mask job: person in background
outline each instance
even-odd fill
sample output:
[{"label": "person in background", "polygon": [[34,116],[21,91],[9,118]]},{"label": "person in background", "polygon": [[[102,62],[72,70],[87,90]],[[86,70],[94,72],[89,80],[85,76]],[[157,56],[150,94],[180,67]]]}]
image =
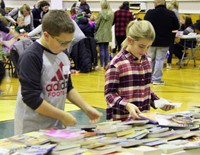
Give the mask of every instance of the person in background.
[{"label": "person in background", "polygon": [[[173,53],[179,60],[177,63],[177,65],[179,65],[181,61],[183,55],[184,45],[184,40],[182,39],[180,39],[180,42],[172,44],[169,48],[169,50],[170,56],[168,57],[167,64],[167,68],[170,69],[171,67],[172,57]],[[181,26],[179,30],[180,31],[182,31],[184,35],[186,35],[189,33],[183,30],[187,29],[186,28],[193,25],[192,20],[190,16],[191,15],[183,15],[181,21],[180,20]],[[186,48],[191,48],[192,46],[195,47],[196,45],[196,38],[195,41],[189,40],[186,41]],[[185,57],[187,56],[185,55],[184,55]]]},{"label": "person in background", "polygon": [[[112,59],[110,63],[106,69],[105,78],[105,86],[104,93],[107,104],[106,115],[107,113],[106,120],[120,120],[125,121],[131,119],[140,119],[139,114],[143,111],[150,110],[150,105],[155,109],[154,101],[160,99],[150,90],[151,76],[151,63],[147,56],[147,52],[153,42],[155,38],[155,32],[153,27],[151,23],[142,19],[141,21],[132,21],[128,24],[127,29],[127,33],[126,38],[122,44],[122,48],[120,52]],[[173,109],[174,107],[167,104],[161,109],[167,111]]]},{"label": "person in background", "polygon": [[[167,10],[168,9],[174,12],[179,21],[180,21],[180,18],[178,10],[179,9],[178,2],[175,0],[173,0],[169,2],[167,6]],[[167,69],[171,69],[171,65],[172,55],[173,55],[170,51],[169,49],[167,59],[167,63],[166,67]],[[176,30],[174,31],[172,31],[172,36],[171,41],[169,47],[170,50],[170,47],[174,45],[175,38],[176,34]]]},{"label": "person in background", "polygon": [[5,9],[5,5],[4,0],[0,0],[0,14],[3,16],[5,16],[7,13]]},{"label": "person in background", "polygon": [[151,80],[154,85],[163,85],[164,81],[162,80],[163,72],[163,67],[167,52],[169,48],[170,42],[171,44],[172,32],[174,30],[178,30],[180,26],[179,22],[174,12],[166,8],[166,1],[164,0],[154,0],[155,8],[156,9],[151,9],[147,11],[144,20],[146,20],[150,21],[154,28],[155,29],[156,37],[151,47],[150,47],[148,51],[148,55],[151,59],[152,63],[152,70],[153,68],[152,74],[152,78]]},{"label": "person in background", "polygon": [[62,51],[68,48],[73,39],[75,28],[70,16],[63,10],[50,10],[44,17],[42,21],[42,28],[43,32],[41,38],[28,47],[19,60],[19,78],[20,84],[15,112],[15,134],[20,134],[32,131],[36,131],[41,129],[58,128],[75,125],[77,123],[76,119],[69,113],[64,111],[66,97],[71,102],[79,107],[84,111],[92,122],[96,122],[100,119],[101,113],[87,103],[73,87],[70,72],[70,61],[66,54]]},{"label": "person in background", "polygon": [[32,11],[33,17],[33,22],[34,28],[35,28],[40,25],[43,17],[49,10],[49,6],[50,6],[49,2],[48,2],[44,0],[40,1],[38,1],[38,2],[35,6]]},{"label": "person in background", "polygon": [[84,14],[82,15],[88,18],[92,15],[91,14],[90,7],[86,1],[87,0],[79,0],[79,1],[73,4],[72,7],[73,9],[73,7],[76,8],[77,12],[77,14]]},{"label": "person in background", "polygon": [[81,30],[85,35],[87,37],[94,37],[94,28],[90,25],[87,17],[83,17],[79,19],[77,25],[78,23],[78,25]]},{"label": "person in background", "polygon": [[128,1],[124,1],[120,7],[119,6],[119,10],[115,11],[114,16],[114,20],[113,24],[115,25],[115,36],[117,44],[118,51],[122,50],[121,49],[121,43],[125,40],[126,36],[126,28],[130,21],[134,20],[132,13],[129,10],[129,3]]},{"label": "person in background", "polygon": [[[1,84],[5,76],[5,68],[3,60],[3,56],[1,52],[2,52],[1,50],[0,55],[0,87],[1,85]],[[12,30],[11,30],[5,26],[4,25],[1,19],[0,22],[0,31],[10,34],[11,34],[15,37],[17,38],[19,34]],[[2,92],[2,91],[0,88],[0,96]],[[0,47],[2,44],[1,42],[1,44]]]},{"label": "person in background", "polygon": [[96,16],[95,15],[91,15],[91,17],[89,19],[89,24],[94,28],[95,28],[96,22]]},{"label": "person in background", "polygon": [[25,27],[24,18],[23,16],[19,16],[17,19],[17,26],[15,27],[15,31],[19,33],[24,33],[29,32],[29,29],[26,25]]},{"label": "person in background", "polygon": [[75,6],[74,8],[73,6],[70,11],[71,18],[74,20],[75,20],[77,15],[76,10]]},{"label": "person in background", "polygon": [[179,5],[177,1],[175,0],[173,0],[169,2],[167,6],[167,9],[172,10],[175,14],[179,21],[180,21],[179,9]]},{"label": "person in background", "polygon": [[96,20],[95,31],[94,35],[98,45],[99,45],[100,49],[100,61],[101,69],[105,68],[107,66],[109,57],[109,52],[108,50],[109,42],[113,41],[112,40],[112,27],[114,16],[114,14],[110,7],[110,5],[108,1],[106,0],[102,0],[101,3],[101,11],[100,11],[98,16]]},{"label": "person in background", "polygon": [[5,9],[5,4],[4,0],[0,0],[0,6],[4,11]]},{"label": "person in background", "polygon": [[30,6],[26,4],[24,4],[19,8],[15,8],[8,13],[8,17],[7,15],[6,17],[9,21],[15,25],[16,25],[17,18],[20,16],[23,16],[24,18],[24,23],[27,28],[28,33],[29,32],[33,30],[34,29],[33,22],[33,16],[31,12]]}]

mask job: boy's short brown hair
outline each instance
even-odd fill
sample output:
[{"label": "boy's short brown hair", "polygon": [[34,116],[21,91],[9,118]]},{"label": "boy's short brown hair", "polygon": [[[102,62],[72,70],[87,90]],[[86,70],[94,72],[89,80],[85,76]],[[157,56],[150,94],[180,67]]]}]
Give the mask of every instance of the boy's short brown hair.
[{"label": "boy's short brown hair", "polygon": [[63,10],[51,10],[46,14],[44,16],[42,22],[42,28],[43,32],[47,31],[50,35],[54,36],[58,36],[62,33],[74,33],[75,29],[74,25],[71,19],[67,13]]}]

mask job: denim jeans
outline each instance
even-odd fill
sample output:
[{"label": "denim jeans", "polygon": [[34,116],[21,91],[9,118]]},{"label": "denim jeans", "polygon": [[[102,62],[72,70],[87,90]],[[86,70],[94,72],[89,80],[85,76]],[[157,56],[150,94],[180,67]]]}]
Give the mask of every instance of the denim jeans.
[{"label": "denim jeans", "polygon": [[100,51],[100,63],[101,67],[103,67],[107,65],[108,63],[109,56],[108,47],[109,43],[99,43]]},{"label": "denim jeans", "polygon": [[167,51],[168,51],[169,47],[150,47],[148,51],[148,55],[151,59],[152,67],[152,82],[155,81],[161,81],[163,73],[162,70],[163,72],[163,67]]}]

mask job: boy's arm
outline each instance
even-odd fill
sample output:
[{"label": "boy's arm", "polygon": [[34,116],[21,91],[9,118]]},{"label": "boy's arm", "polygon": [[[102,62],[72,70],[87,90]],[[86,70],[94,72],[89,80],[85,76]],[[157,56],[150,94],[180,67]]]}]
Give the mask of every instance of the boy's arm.
[{"label": "boy's arm", "polygon": [[99,121],[100,117],[102,114],[99,112],[94,108],[89,105],[80,95],[74,88],[70,90],[67,95],[68,100],[74,104],[79,107],[85,112],[92,122],[96,122]]},{"label": "boy's arm", "polygon": [[54,118],[61,121],[64,126],[68,126],[75,125],[77,123],[75,118],[69,113],[55,107],[48,103],[47,101],[43,100],[41,104],[35,111],[39,113],[40,114],[44,115],[48,117]]}]

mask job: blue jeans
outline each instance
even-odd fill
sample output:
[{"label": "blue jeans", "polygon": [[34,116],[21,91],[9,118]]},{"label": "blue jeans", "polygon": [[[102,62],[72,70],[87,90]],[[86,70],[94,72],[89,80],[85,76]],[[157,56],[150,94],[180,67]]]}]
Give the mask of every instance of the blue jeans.
[{"label": "blue jeans", "polygon": [[151,59],[152,67],[152,82],[155,81],[161,81],[163,73],[162,70],[163,72],[163,67],[167,51],[168,51],[169,47],[150,47],[148,51],[148,55]]},{"label": "blue jeans", "polygon": [[108,48],[108,44],[110,43],[99,43],[100,51],[100,63],[101,67],[103,67],[107,65],[108,63],[109,55]]}]

